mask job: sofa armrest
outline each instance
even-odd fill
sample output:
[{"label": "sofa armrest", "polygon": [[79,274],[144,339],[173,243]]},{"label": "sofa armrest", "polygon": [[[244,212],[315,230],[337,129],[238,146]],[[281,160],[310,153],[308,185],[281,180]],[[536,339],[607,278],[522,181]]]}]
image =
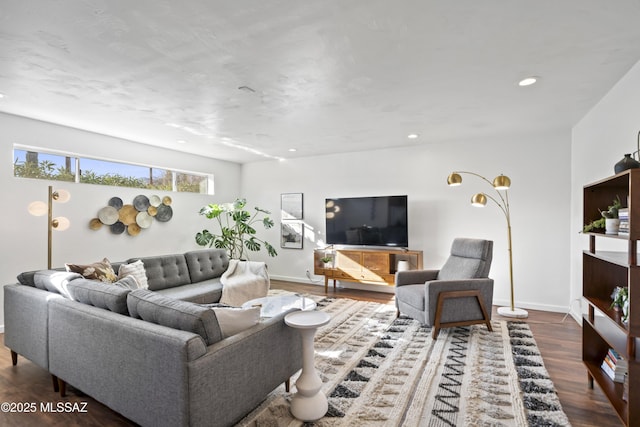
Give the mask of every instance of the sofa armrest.
[{"label": "sofa armrest", "polygon": [[4,285],[4,320],[5,324],[4,343],[8,348],[43,368],[49,371],[48,332],[48,313],[47,306],[49,301],[56,299],[65,299],[61,295],[36,288],[19,284]]},{"label": "sofa armrest", "polygon": [[424,283],[431,280],[436,280],[439,270],[408,270],[406,271],[400,271],[396,272],[395,279],[395,285],[397,286],[419,284]]},{"label": "sofa armrest", "polygon": [[[425,307],[427,311],[427,317],[430,325],[434,325],[434,319],[439,292],[453,291],[479,290],[483,301],[488,313],[490,319],[492,312],[493,288],[494,281],[490,278],[478,278],[476,279],[450,280],[444,280],[432,281],[425,283]],[[482,313],[474,296],[454,299],[445,300],[441,322],[447,322],[457,320],[473,320],[482,318]]]}]

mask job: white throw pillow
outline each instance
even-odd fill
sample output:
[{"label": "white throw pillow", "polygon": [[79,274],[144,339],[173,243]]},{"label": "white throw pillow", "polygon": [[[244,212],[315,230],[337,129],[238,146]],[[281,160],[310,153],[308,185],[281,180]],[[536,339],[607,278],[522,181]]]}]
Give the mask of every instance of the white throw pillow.
[{"label": "white throw pillow", "polygon": [[228,308],[216,307],[212,309],[216,315],[218,322],[224,338],[234,335],[259,323],[260,319],[260,307],[254,307],[246,309],[238,308]]},{"label": "white throw pillow", "polygon": [[148,289],[148,282],[145,269],[142,260],[139,260],[129,264],[123,264],[119,267],[118,274],[118,279],[120,280],[129,275],[134,277],[140,289]]}]

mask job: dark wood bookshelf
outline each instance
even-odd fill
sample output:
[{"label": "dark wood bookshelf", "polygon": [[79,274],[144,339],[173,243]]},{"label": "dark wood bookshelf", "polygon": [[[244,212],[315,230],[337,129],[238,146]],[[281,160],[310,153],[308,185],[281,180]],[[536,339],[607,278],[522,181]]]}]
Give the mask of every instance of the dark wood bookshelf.
[{"label": "dark wood bookshelf", "polygon": [[[588,312],[583,319],[582,358],[588,372],[588,382],[592,389],[596,383],[606,396],[623,424],[627,426],[640,426],[640,363],[636,354],[640,333],[640,266],[638,265],[637,242],[640,238],[640,169],[632,169],[584,186],[583,201],[583,220],[585,225],[601,216],[600,211],[606,210],[616,197],[620,198],[622,206],[629,209],[629,234],[613,235],[602,232],[589,232],[589,249],[583,252],[583,296],[588,306]],[[610,348],[615,350],[629,361],[628,376],[629,390],[627,400],[623,399],[624,384],[612,380],[601,368],[601,364]],[[622,322],[622,312],[611,308],[611,295],[617,286],[629,287],[629,313],[627,323]],[[596,249],[596,242],[602,239],[622,240],[627,242],[625,251],[601,251]]]}]

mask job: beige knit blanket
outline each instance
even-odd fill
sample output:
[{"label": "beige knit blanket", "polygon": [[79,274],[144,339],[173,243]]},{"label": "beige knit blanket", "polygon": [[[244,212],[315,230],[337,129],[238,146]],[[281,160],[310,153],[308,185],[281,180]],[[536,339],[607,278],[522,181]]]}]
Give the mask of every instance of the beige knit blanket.
[{"label": "beige knit blanket", "polygon": [[231,306],[240,307],[243,303],[252,299],[266,297],[270,286],[270,281],[265,262],[247,261],[242,261],[231,259],[228,268],[223,274],[220,279],[223,286],[222,295],[220,302]]}]

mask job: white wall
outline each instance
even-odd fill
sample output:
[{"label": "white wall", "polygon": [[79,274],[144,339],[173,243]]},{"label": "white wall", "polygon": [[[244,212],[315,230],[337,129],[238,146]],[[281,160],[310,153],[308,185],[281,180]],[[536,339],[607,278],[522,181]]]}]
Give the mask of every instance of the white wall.
[{"label": "white wall", "polygon": [[[241,165],[167,150],[6,114],[0,114],[0,154],[3,165],[0,171],[0,196],[2,211],[0,226],[2,267],[0,271],[0,284],[15,283],[18,272],[46,268],[47,252],[47,217],[32,217],[27,210],[28,203],[38,200],[46,202],[48,184],[71,192],[71,200],[65,204],[54,204],[54,216],[67,216],[71,222],[70,229],[63,232],[53,231],[53,266],[61,266],[66,262],[92,262],[106,257],[113,261],[120,261],[130,257],[156,255],[201,249],[194,241],[195,233],[211,225],[209,220],[197,214],[199,209],[206,204],[234,199],[240,192]],[[66,151],[79,154],[147,164],[162,167],[214,174],[216,196],[183,193],[157,192],[149,190],[15,178],[13,174],[13,144],[19,144]],[[105,228],[95,231],[88,227],[89,222],[112,196],[117,196],[130,203],[137,194],[171,195],[174,217],[167,223],[154,221],[153,225],[134,237],[125,234],[115,235]],[[4,326],[3,296],[0,292],[0,327]]]},{"label": "white wall", "polygon": [[[582,251],[588,248],[588,237],[578,233],[582,228],[583,186],[614,174],[614,165],[627,153],[632,153],[637,150],[637,137],[640,126],[638,115],[640,108],[640,99],[637,95],[640,90],[640,61],[607,94],[574,128],[572,134],[571,217],[571,286],[572,298],[579,298],[582,294]],[[624,251],[627,247],[624,241],[597,239],[596,244],[599,249]],[[573,316],[581,320],[580,311],[576,309]]]},{"label": "white wall", "polygon": [[[555,311],[567,311],[570,302],[569,275],[570,150],[570,135],[568,131],[541,135],[524,135],[487,141],[477,140],[448,143],[431,143],[402,148],[273,162],[261,162],[244,165],[242,169],[242,194],[247,197],[249,204],[272,210],[278,227],[264,234],[269,242],[279,247],[280,193],[299,192],[304,194],[305,241],[303,250],[277,248],[280,256],[271,260],[264,254],[251,257],[267,261],[272,277],[294,281],[306,281],[305,271],[313,271],[312,250],[324,246],[324,198],[331,197],[407,194],[409,198],[409,243],[411,249],[424,250],[425,267],[440,267],[447,257],[452,239],[458,236],[494,239],[494,259],[490,275],[496,280],[494,304],[509,305],[507,231],[505,218],[494,204],[482,209],[472,207],[469,202],[472,195],[480,191],[494,195],[492,187],[473,176],[463,175],[463,186],[450,188],[446,183],[447,175],[454,170],[466,170],[475,172],[492,179],[502,172],[513,180],[510,195],[513,237],[514,277],[516,292],[516,306]],[[356,287],[345,281],[344,287]],[[380,290],[393,291],[388,286]]]},{"label": "white wall", "polygon": [[[1,283],[13,283],[18,272],[42,268],[46,265],[46,219],[28,215],[27,205],[34,200],[46,200],[48,181],[13,178],[13,143],[36,146],[125,161],[130,159],[160,167],[171,167],[215,174],[216,196],[171,193],[175,215],[168,223],[156,223],[136,237],[110,234],[106,229],[91,231],[87,224],[113,195],[126,201],[150,191],[92,185],[52,183],[54,187],[69,189],[73,198],[66,204],[55,204],[54,214],[66,216],[72,221],[71,230],[54,232],[53,264],[59,266],[66,262],[90,262],[104,257],[120,261],[129,257],[179,252],[198,248],[193,239],[195,232],[215,225],[196,213],[206,203],[231,201],[239,196],[247,197],[249,206],[259,206],[272,211],[277,227],[260,234],[278,248],[279,256],[271,259],[264,253],[251,255],[252,259],[267,261],[273,278],[307,282],[306,271],[313,271],[312,250],[324,246],[324,198],[329,197],[404,194],[409,196],[410,248],[424,251],[425,266],[437,268],[445,261],[453,237],[461,236],[488,238],[495,242],[491,275],[496,281],[494,303],[507,306],[509,299],[508,259],[505,218],[491,203],[484,209],[472,208],[469,203],[470,196],[479,190],[491,194],[492,188],[475,177],[464,175],[462,187],[451,188],[446,185],[446,176],[453,170],[472,170],[490,179],[502,172],[513,179],[510,194],[513,233],[516,304],[520,307],[564,312],[569,307],[569,255],[570,169],[570,134],[561,132],[539,135],[520,135],[509,138],[436,143],[369,152],[296,159],[283,162],[269,161],[241,165],[169,151],[127,141],[0,113],[0,126],[3,130],[0,148],[6,166],[0,171],[0,193],[5,207],[0,228],[3,243],[0,255],[4,263],[0,275]],[[280,193],[299,192],[304,194],[305,241],[303,250],[279,248]]]}]

